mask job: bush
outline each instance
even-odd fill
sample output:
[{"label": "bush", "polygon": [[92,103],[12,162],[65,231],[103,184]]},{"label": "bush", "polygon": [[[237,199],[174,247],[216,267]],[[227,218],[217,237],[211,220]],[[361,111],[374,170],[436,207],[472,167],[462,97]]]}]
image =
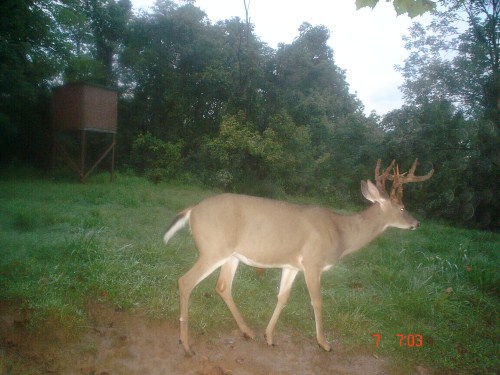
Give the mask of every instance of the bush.
[{"label": "bush", "polygon": [[262,132],[255,129],[252,124],[237,116],[228,116],[223,119],[218,135],[214,138],[205,140],[205,152],[208,158],[207,162],[212,173],[212,183],[224,189],[250,192],[254,192],[258,185],[266,188],[259,193],[275,195],[281,192],[303,192],[310,186],[313,164],[311,138],[308,129],[304,127],[297,127],[288,115],[274,117],[270,122],[272,124]]},{"label": "bush", "polygon": [[182,147],[181,143],[172,144],[174,143],[165,142],[148,132],[138,136],[133,143],[132,152],[132,160],[136,171],[145,176],[150,180],[156,183],[165,180],[173,178],[179,175],[182,169],[183,161],[181,153]]},{"label": "bush", "polygon": [[219,134],[214,138],[205,140],[205,149],[215,180],[211,182],[218,186],[230,190],[235,190],[248,183],[253,183],[264,180],[269,174],[271,164],[280,159],[280,155],[282,150],[279,144],[274,142],[270,133],[262,135],[257,131],[252,128],[251,124],[234,116],[228,116],[223,119],[220,127]]}]

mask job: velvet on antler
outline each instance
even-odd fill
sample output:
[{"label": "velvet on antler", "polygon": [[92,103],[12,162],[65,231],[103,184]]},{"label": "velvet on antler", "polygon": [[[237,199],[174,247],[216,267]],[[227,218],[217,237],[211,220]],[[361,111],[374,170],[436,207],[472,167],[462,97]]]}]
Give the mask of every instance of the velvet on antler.
[{"label": "velvet on antler", "polygon": [[[381,192],[388,194],[385,185],[387,180],[392,181],[392,187],[389,195],[391,200],[395,203],[402,204],[403,192],[403,186],[405,183],[422,182],[427,180],[432,177],[434,170],[433,169],[425,175],[421,176],[416,176],[414,175],[416,168],[418,165],[418,159],[415,160],[409,171],[402,174],[399,173],[399,168],[394,159],[381,175],[380,173],[381,163],[381,159],[378,159],[375,171],[375,175],[376,185]],[[390,174],[391,170],[394,171],[392,175]]]}]

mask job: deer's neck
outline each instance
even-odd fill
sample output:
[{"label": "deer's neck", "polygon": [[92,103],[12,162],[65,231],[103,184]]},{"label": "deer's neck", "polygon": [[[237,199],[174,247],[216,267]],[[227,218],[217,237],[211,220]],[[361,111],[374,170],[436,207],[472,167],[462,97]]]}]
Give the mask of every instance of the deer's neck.
[{"label": "deer's neck", "polygon": [[341,254],[341,258],[347,254],[355,252],[362,248],[383,232],[387,227],[387,223],[384,219],[384,214],[379,203],[375,203],[365,210],[357,214],[349,216],[345,216],[343,222],[343,250]]}]

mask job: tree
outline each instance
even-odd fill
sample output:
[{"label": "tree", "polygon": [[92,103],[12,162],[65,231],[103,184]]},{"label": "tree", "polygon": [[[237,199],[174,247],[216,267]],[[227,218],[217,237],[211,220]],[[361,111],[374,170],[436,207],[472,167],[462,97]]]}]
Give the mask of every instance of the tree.
[{"label": "tree", "polygon": [[56,16],[62,5],[51,1],[6,0],[0,3],[0,98],[0,160],[14,157],[31,160],[43,160],[41,155],[46,153],[47,138],[50,133],[48,105],[50,86],[59,73],[63,65],[67,50],[61,39]]},{"label": "tree", "polygon": [[206,141],[204,155],[207,160],[208,171],[216,184],[227,189],[272,195],[310,190],[312,186],[311,179],[314,168],[313,151],[310,134],[307,127],[297,127],[286,113],[273,117],[269,127],[261,132],[241,114],[237,116],[227,116],[223,118],[218,135]]},{"label": "tree", "polygon": [[122,82],[133,117],[128,118],[133,122],[127,124],[140,132],[148,131],[163,140],[200,139],[218,118],[222,103],[227,97],[227,70],[217,52],[221,51],[219,31],[209,25],[205,14],[199,9],[190,4],[179,7],[172,2],[157,3],[154,13],[141,15],[131,23],[120,59],[122,66]]},{"label": "tree", "polygon": [[113,76],[113,64],[114,56],[117,52],[118,46],[123,37],[130,14],[132,5],[130,0],[120,0],[117,2],[114,0],[84,0],[84,7],[86,15],[89,21],[89,25],[93,35],[93,42],[90,49],[92,55],[102,66],[104,70],[103,84],[108,85],[116,85],[116,80]]},{"label": "tree", "polygon": [[402,72],[405,81],[402,88],[407,103],[418,105],[429,100],[450,100],[472,117],[486,117],[499,126],[500,122],[498,103],[500,96],[500,1],[453,0],[444,2],[448,9],[440,12],[436,12],[432,21],[427,29],[417,22],[411,27],[409,36],[404,38],[407,47],[411,52],[410,56],[398,70]]},{"label": "tree", "polygon": [[[414,158],[418,156],[423,169],[435,169],[436,173],[425,189],[420,190],[418,185],[410,187],[412,200],[408,202],[416,208],[412,210],[425,212],[439,218],[465,223],[472,218],[474,209],[472,205],[474,193],[466,176],[466,172],[469,167],[469,162],[476,152],[472,145],[476,143],[476,124],[472,121],[467,121],[461,113],[456,111],[453,105],[446,101],[436,101],[419,107],[411,106],[404,106],[400,109],[392,111],[383,118],[382,125],[386,135],[384,140],[386,159],[391,160],[397,158],[402,165],[410,165]],[[425,206],[425,210],[420,209]]]},{"label": "tree", "polygon": [[263,108],[266,95],[268,91],[268,83],[265,76],[266,72],[265,67],[272,55],[271,49],[265,46],[256,36],[253,32],[253,25],[236,17],[219,23],[216,26],[223,36],[221,50],[225,62],[224,67],[229,75],[229,85],[228,100],[225,112],[233,115],[243,111],[248,121],[253,122],[257,126],[262,123]]},{"label": "tree", "polygon": [[350,94],[344,71],[335,64],[333,51],[327,44],[330,34],[329,30],[323,26],[314,26],[304,22],[299,29],[299,35],[291,45],[280,44],[277,51],[270,78],[273,85],[270,102],[275,104],[276,109],[284,107],[297,125],[310,126],[314,143],[317,147],[325,137],[325,128],[331,128],[333,124],[349,114],[362,111],[362,106],[355,96]]},{"label": "tree", "polygon": [[[463,130],[468,137],[460,148],[466,147],[467,152],[458,154],[462,158],[461,165],[467,165],[462,171],[461,178],[451,190],[463,190],[470,201],[467,212],[471,212],[470,219],[484,227],[495,228],[500,227],[500,202],[493,198],[500,187],[500,161],[497,155],[500,148],[500,83],[499,79],[500,35],[499,19],[500,11],[500,2],[496,0],[472,1],[452,0],[441,2],[448,10],[436,13],[428,29],[417,23],[410,29],[410,36],[406,38],[407,48],[411,50],[410,56],[399,69],[402,73],[405,81],[402,87],[407,105],[414,107],[420,113],[439,103],[447,102],[454,108],[450,116],[464,115],[467,125]],[[456,149],[452,148],[447,154],[440,153],[440,160],[449,160],[455,157]],[[450,181],[455,171],[450,169],[443,169],[442,172]],[[430,127],[435,126],[440,122],[431,118],[428,122]],[[436,148],[442,144],[446,145],[446,139],[439,139]],[[450,189],[445,183],[439,190]],[[453,128],[442,128],[443,131],[450,132]],[[406,140],[400,139],[401,144]]]}]

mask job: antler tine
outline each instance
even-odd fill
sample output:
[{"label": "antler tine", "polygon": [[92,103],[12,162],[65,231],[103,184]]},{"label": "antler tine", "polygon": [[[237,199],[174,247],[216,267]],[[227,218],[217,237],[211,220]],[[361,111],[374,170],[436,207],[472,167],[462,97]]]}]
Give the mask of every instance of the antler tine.
[{"label": "antler tine", "polygon": [[434,173],[434,169],[433,169],[425,175],[421,176],[415,176],[414,173],[418,164],[418,159],[417,157],[412,165],[407,175],[403,176],[400,177],[401,181],[401,184],[405,183],[418,182],[422,182],[427,180],[432,177],[433,173]]},{"label": "antler tine", "polygon": [[418,164],[418,158],[416,158],[412,165],[412,166],[409,171],[408,174],[410,176],[414,176],[414,173]]},{"label": "antler tine", "polygon": [[378,159],[377,162],[375,170],[375,181],[378,182],[379,178],[379,173],[381,165],[381,159]]},{"label": "antler tine", "polygon": [[391,173],[390,172],[393,167],[395,163],[395,160],[392,161],[390,165],[386,168],[384,172],[380,175],[381,159],[378,159],[377,164],[375,170],[375,177],[376,185],[378,189],[384,192],[386,192],[385,184],[386,180],[393,180],[393,176],[389,174]]},{"label": "antler tine", "polygon": [[399,166],[397,163],[394,168],[393,182],[392,185],[390,195],[392,201],[397,202],[402,202],[402,196],[403,188],[402,175],[400,175],[399,170]]},{"label": "antler tine", "polygon": [[427,179],[431,178],[434,172],[434,168],[424,176],[416,176],[414,175],[416,168],[418,165],[418,159],[415,160],[410,169],[407,173],[400,174],[398,166],[396,164],[394,175],[390,196],[393,201],[397,203],[402,204],[403,192],[403,184],[407,183],[418,182],[426,181]]}]

